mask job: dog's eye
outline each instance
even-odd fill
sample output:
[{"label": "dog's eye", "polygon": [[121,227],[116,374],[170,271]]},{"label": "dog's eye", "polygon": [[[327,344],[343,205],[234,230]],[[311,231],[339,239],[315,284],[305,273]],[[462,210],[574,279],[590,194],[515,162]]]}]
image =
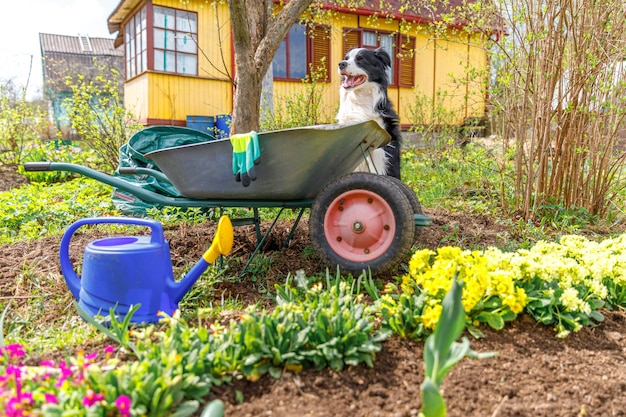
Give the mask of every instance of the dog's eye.
[{"label": "dog's eye", "polygon": [[359,62],[363,61],[363,57],[359,56],[358,56],[355,58],[357,62]]}]

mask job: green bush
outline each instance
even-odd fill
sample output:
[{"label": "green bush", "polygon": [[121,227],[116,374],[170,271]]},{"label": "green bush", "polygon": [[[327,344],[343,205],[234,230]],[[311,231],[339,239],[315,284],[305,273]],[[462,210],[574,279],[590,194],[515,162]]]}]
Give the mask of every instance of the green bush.
[{"label": "green bush", "polygon": [[80,178],[66,183],[56,184],[51,186],[43,183],[34,183],[9,191],[0,193],[0,244],[7,243],[22,239],[37,239],[43,236],[59,234],[70,224],[82,217],[90,217],[114,213],[114,208],[110,199],[111,187],[90,179]]},{"label": "green bush", "polygon": [[[78,146],[58,144],[55,140],[54,141],[38,142],[28,147],[25,151],[25,156],[22,162],[37,162],[44,161],[73,163],[89,167],[95,169],[103,169],[101,160],[93,150],[89,149],[82,149]],[[24,170],[23,166],[20,165],[18,170],[32,182],[41,182],[49,184],[69,180],[77,175],[67,171],[37,171],[33,172]]]},{"label": "green bush", "polygon": [[266,131],[277,130],[328,123],[332,122],[334,115],[329,113],[327,108],[322,107],[323,90],[328,84],[322,81],[326,71],[321,68],[316,71],[311,70],[311,74],[306,76],[302,81],[305,88],[303,92],[300,92],[283,97],[278,97],[274,98],[274,109],[270,110],[265,108],[261,116],[260,131]]},{"label": "green bush", "polygon": [[125,110],[122,99],[119,94],[118,87],[122,81],[119,73],[115,70],[99,66],[100,73],[92,80],[88,80],[80,74],[75,78],[68,77],[66,83],[73,95],[64,102],[71,125],[81,137],[83,142],[92,149],[102,158],[104,166],[108,167],[111,172],[117,168],[119,159],[119,148],[127,141],[130,136],[142,127],[131,113]]},{"label": "green bush", "polygon": [[12,96],[0,86],[0,163],[5,164],[21,164],[25,155],[25,150],[29,144],[38,142],[42,134],[46,129],[47,118],[44,112],[37,106],[24,100]]}]

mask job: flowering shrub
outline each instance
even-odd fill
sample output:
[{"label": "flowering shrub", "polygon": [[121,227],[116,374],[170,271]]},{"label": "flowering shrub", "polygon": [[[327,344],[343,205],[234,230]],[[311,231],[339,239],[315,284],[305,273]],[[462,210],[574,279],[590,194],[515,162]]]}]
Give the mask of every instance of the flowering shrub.
[{"label": "flowering shrub", "polygon": [[20,366],[18,360],[25,354],[22,345],[8,345],[2,349],[4,359],[0,359],[0,369],[7,375],[0,380],[0,408],[10,410],[8,417],[37,416],[61,416],[72,410],[71,415],[121,417],[141,415],[160,416],[176,415],[180,417],[191,416],[199,410],[201,402],[209,393],[211,388],[234,376],[242,376],[254,381],[267,373],[278,378],[284,370],[296,372],[309,367],[321,368],[328,367],[338,371],[346,365],[366,364],[370,366],[388,333],[376,330],[373,309],[362,302],[362,297],[355,289],[355,282],[349,283],[338,277],[334,280],[328,277],[326,287],[320,282],[308,288],[295,288],[287,284],[278,288],[282,300],[277,308],[269,312],[247,312],[227,327],[215,323],[208,328],[193,328],[181,319],[178,311],[171,317],[163,315],[161,330],[154,325],[132,330],[132,343],[128,327],[129,315],[121,322],[110,317],[110,329],[98,328],[135,354],[136,360],[123,363],[111,358],[112,351],[107,349],[104,364],[96,363],[97,355],[80,353],[68,363],[55,364],[47,361],[36,368]]},{"label": "flowering shrub", "polygon": [[468,328],[476,335],[480,334],[477,328],[480,323],[486,323],[496,329],[501,329],[506,321],[514,320],[525,307],[527,300],[525,291],[515,284],[515,271],[508,268],[502,268],[507,256],[496,249],[490,249],[486,251],[464,251],[457,247],[441,247],[436,253],[428,249],[417,251],[412,257],[409,264],[409,273],[402,278],[400,288],[393,284],[387,284],[384,294],[379,300],[379,308],[384,319],[384,324],[403,337],[421,338],[432,332],[440,317],[442,300],[450,289],[457,272],[459,281],[464,283],[462,302],[465,311]]},{"label": "flowering shrub", "polygon": [[558,337],[565,337],[572,331],[577,331],[584,325],[590,325],[603,320],[602,314],[597,310],[605,305],[611,308],[626,305],[626,257],[626,235],[598,242],[590,241],[582,236],[563,236],[559,243],[539,242],[529,250],[521,250],[511,256],[510,261],[512,267],[517,268],[520,284],[528,294],[529,300],[526,311],[538,321],[549,325],[554,324]]},{"label": "flowering shrub", "polygon": [[[0,409],[4,409],[7,417],[40,416],[62,416],[64,410],[84,410],[84,415],[106,415],[124,417],[130,416],[130,400],[126,395],[105,396],[106,387],[93,384],[94,377],[103,372],[103,368],[96,363],[97,353],[86,355],[81,351],[70,363],[63,361],[56,366],[52,361],[43,361],[39,367],[28,367],[20,365],[20,360],[25,354],[24,347],[18,344],[9,344],[0,348],[0,363],[6,372],[0,377]],[[114,363],[112,356],[114,349],[110,346],[105,349],[106,360]]]},{"label": "flowering shrub", "polygon": [[597,310],[605,305],[610,308],[626,305],[626,234],[603,242],[594,242],[580,236],[565,236],[557,243],[539,242],[531,249],[508,253],[492,248],[482,251],[464,251],[456,247],[443,247],[434,252],[428,249],[417,251],[410,260],[409,273],[403,277],[400,286],[388,284],[378,302],[384,325],[402,337],[420,338],[430,333],[438,321],[441,313],[441,301],[451,286],[455,272],[459,272],[459,281],[464,283],[462,303],[465,310],[468,330],[477,336],[481,334],[477,328],[482,322],[500,330],[506,321],[514,320],[520,312],[526,312],[539,322],[554,326],[558,337],[566,337],[570,332],[603,320],[602,314]]}]

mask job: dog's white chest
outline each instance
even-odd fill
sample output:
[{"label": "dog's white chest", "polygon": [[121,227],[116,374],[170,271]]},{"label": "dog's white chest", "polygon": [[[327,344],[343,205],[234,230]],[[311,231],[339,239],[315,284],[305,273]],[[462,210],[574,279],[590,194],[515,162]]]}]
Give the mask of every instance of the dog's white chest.
[{"label": "dog's white chest", "polygon": [[378,87],[373,85],[371,88],[361,88],[357,90],[351,90],[341,89],[340,94],[340,106],[339,111],[336,117],[339,122],[356,122],[372,120],[376,121],[384,129],[384,123],[382,117],[376,109],[376,105],[382,97]]}]

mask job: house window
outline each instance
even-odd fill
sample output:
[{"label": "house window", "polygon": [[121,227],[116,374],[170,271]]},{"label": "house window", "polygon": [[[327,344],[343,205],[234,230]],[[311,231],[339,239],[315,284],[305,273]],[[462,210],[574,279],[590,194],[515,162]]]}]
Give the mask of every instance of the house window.
[{"label": "house window", "polygon": [[275,79],[292,80],[300,80],[311,74],[312,69],[323,81],[329,81],[329,74],[328,70],[329,66],[328,58],[330,51],[330,32],[327,27],[319,25],[309,27],[299,24],[294,24],[281,43],[273,59],[273,74]]},{"label": "house window", "polygon": [[154,70],[183,74],[198,75],[198,58],[196,41],[197,37],[197,14],[192,12],[178,10],[158,6],[154,6],[154,28],[153,37],[154,47]]},{"label": "house window", "polygon": [[198,56],[196,40],[197,36],[197,13],[156,6],[149,3],[129,19],[124,28],[126,76],[127,80],[148,70],[161,71],[181,74],[198,75]]},{"label": "house window", "polygon": [[125,50],[126,78],[129,79],[147,70],[147,22],[146,9],[144,6],[139,12],[132,17],[125,27]]},{"label": "house window", "polygon": [[388,72],[389,79],[392,86],[409,87],[414,86],[414,69],[415,71],[414,58],[415,38],[404,35],[360,29],[344,29],[344,55],[352,48],[359,47],[375,49],[380,48],[388,52],[391,58],[391,67]]}]

